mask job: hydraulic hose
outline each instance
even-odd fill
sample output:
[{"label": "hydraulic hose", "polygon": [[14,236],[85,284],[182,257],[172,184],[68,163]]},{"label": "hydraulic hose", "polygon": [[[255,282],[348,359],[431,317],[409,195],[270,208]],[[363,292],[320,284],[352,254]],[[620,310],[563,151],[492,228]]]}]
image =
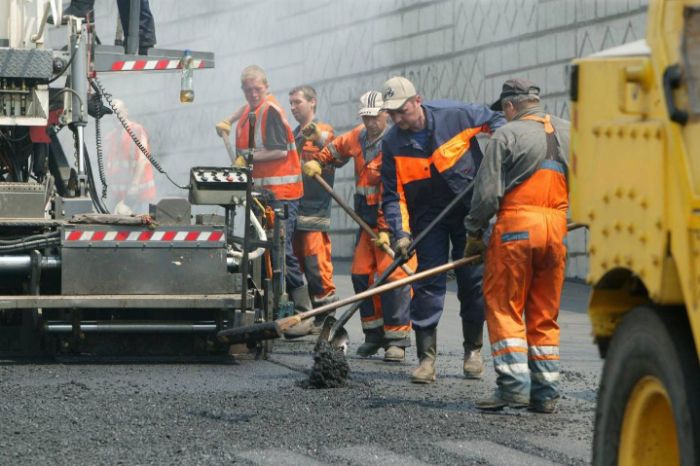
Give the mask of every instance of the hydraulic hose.
[{"label": "hydraulic hose", "polygon": [[[255,229],[261,241],[267,241],[267,237],[264,229],[259,221],[255,215],[251,215],[250,219],[252,225]],[[251,252],[249,252],[248,257],[249,260],[256,259],[263,255],[265,251],[265,247],[260,247],[255,250]],[[232,251],[230,254],[237,259],[243,259],[243,251]]]}]

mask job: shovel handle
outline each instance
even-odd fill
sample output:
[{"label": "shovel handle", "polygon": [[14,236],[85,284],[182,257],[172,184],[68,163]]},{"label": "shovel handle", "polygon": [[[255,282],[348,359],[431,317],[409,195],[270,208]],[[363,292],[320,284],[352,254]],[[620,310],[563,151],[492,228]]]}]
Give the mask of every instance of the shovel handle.
[{"label": "shovel handle", "polygon": [[234,151],[230,141],[229,136],[227,133],[223,133],[222,136],[221,136],[228,154],[232,164],[233,165],[235,164],[236,156],[235,151]]},{"label": "shovel handle", "polygon": [[[313,177],[320,185],[338,204],[373,240],[377,240],[378,236],[370,226],[339,196],[325,180],[321,175],[317,174]],[[394,251],[387,244],[383,244],[379,247],[394,260],[395,257]],[[400,264],[402,270],[409,275],[412,275],[416,272],[406,264]]]}]

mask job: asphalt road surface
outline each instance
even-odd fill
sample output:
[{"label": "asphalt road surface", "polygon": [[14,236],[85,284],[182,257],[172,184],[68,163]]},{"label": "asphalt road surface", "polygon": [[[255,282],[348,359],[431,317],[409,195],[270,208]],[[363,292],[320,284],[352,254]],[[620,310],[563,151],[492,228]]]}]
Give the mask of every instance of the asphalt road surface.
[{"label": "asphalt road surface", "polygon": [[[346,388],[308,391],[300,386],[311,366],[314,337],[292,342],[278,341],[269,360],[240,359],[232,363],[145,364],[43,363],[0,361],[0,465],[56,464],[213,464],[302,465],[333,464],[374,465],[475,464],[510,465],[589,464],[596,391],[602,365],[590,336],[590,326],[585,310],[588,288],[580,284],[566,283],[559,321],[562,329],[562,397],[557,413],[546,415],[508,409],[498,414],[482,414],[474,408],[473,401],[490,394],[496,383],[488,347],[486,376],[480,381],[464,380],[461,374],[461,329],[453,282],[439,329],[438,383],[427,386],[409,384],[409,375],[416,363],[415,348],[408,350],[405,364],[386,364],[379,358],[361,359],[353,355],[362,340],[358,317],[351,321],[350,366],[352,375]],[[352,294],[349,276],[345,273],[336,277],[340,296]]]}]

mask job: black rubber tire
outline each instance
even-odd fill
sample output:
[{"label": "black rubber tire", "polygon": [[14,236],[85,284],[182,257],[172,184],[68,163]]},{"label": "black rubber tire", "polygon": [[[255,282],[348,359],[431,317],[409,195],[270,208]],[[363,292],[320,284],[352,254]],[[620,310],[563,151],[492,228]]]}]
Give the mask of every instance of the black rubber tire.
[{"label": "black rubber tire", "polygon": [[695,466],[700,464],[700,367],[697,354],[684,308],[659,308],[641,307],[633,310],[624,317],[613,336],[604,366],[600,385],[596,412],[592,464],[596,466],[616,465],[623,417],[629,395],[637,382],[643,377],[649,375],[657,377],[664,386],[670,398],[678,436],[682,466]]}]

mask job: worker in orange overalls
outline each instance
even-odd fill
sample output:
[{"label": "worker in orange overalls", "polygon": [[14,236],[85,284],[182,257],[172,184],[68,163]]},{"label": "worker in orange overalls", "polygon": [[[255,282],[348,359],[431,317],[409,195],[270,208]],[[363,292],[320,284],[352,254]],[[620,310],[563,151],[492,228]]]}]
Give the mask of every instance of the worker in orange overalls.
[{"label": "worker in orange overalls", "polygon": [[[319,183],[309,176],[303,175],[304,194],[301,199],[293,243],[293,248],[306,278],[313,306],[317,307],[337,301],[336,288],[333,279],[333,266],[331,257],[330,222],[331,196]],[[299,124],[293,131],[297,149],[302,163],[314,159],[315,155],[334,139],[334,131],[332,126],[316,118],[317,95],[314,88],[306,85],[293,88],[289,93],[291,112]],[[335,169],[334,165],[327,165],[321,175],[330,186],[334,185]],[[315,318],[310,333],[319,333],[325,315]]]},{"label": "worker in orange overalls", "polygon": [[[565,270],[568,196],[567,178],[568,166],[569,123],[545,113],[540,106],[539,87],[523,78],[505,81],[499,101],[491,108],[503,111],[509,123],[496,130],[486,146],[484,159],[477,174],[475,189],[467,222],[468,238],[464,256],[481,254],[486,248],[484,282],[485,314],[497,378],[498,389],[491,397],[477,402],[477,408],[484,410],[499,410],[506,406],[526,407],[535,412],[552,413],[556,406],[560,366],[559,357],[559,328],[557,321]],[[495,213],[497,218],[487,249],[481,236]]]},{"label": "worker in orange overalls", "polygon": [[[156,191],[152,166],[125,130],[120,127],[110,132],[107,137],[107,148],[106,171],[111,210],[119,214],[148,213],[148,204],[156,198]],[[128,118],[128,110],[123,101],[114,98],[113,105],[126,120],[136,136],[142,143],[146,149],[150,151],[150,147],[147,133],[143,126],[133,121]]]},{"label": "worker in orange overalls", "polygon": [[[358,215],[379,234],[376,242],[363,230],[359,229],[351,270],[353,286],[356,293],[364,291],[373,283],[375,276],[381,274],[393,261],[391,257],[380,249],[381,244],[390,245],[389,227],[384,220],[380,210],[381,184],[380,174],[382,161],[381,142],[388,126],[388,113],[381,110],[383,103],[381,92],[371,91],[361,96],[359,114],[362,118],[363,124],[340,136],[316,155],[314,161],[306,162],[303,168],[305,173],[312,176],[330,165],[341,166],[353,159],[356,179],[355,208]],[[411,322],[410,315],[411,287],[407,285],[398,289],[386,292],[362,303],[360,310],[362,326],[366,341],[357,349],[357,355],[368,357],[385,348],[384,360],[390,362],[402,362],[405,358],[405,348],[410,345]],[[387,280],[393,281],[407,276],[401,269],[397,269]],[[408,265],[415,270],[416,257],[409,259]]]},{"label": "worker in orange overalls", "polygon": [[[256,65],[245,67],[241,74],[241,85],[247,104],[232,115],[216,125],[217,135],[230,134],[233,121],[238,118],[235,147],[237,155],[235,166],[246,166],[245,154],[249,151],[249,112],[254,112],[256,116],[254,132],[255,144],[253,155],[253,178],[255,185],[272,192],[275,199],[270,203],[273,209],[287,212],[287,217],[284,222],[285,238],[286,289],[298,312],[311,311],[311,302],[298,259],[293,252],[292,241],[296,227],[299,201],[303,194],[303,187],[300,161],[292,131],[286,119],[285,114],[278,101],[270,92],[266,73],[262,68]],[[303,322],[289,330],[288,337],[306,335],[308,331],[299,332],[300,325],[307,326],[309,322]],[[272,254],[273,262],[278,254]]]}]

